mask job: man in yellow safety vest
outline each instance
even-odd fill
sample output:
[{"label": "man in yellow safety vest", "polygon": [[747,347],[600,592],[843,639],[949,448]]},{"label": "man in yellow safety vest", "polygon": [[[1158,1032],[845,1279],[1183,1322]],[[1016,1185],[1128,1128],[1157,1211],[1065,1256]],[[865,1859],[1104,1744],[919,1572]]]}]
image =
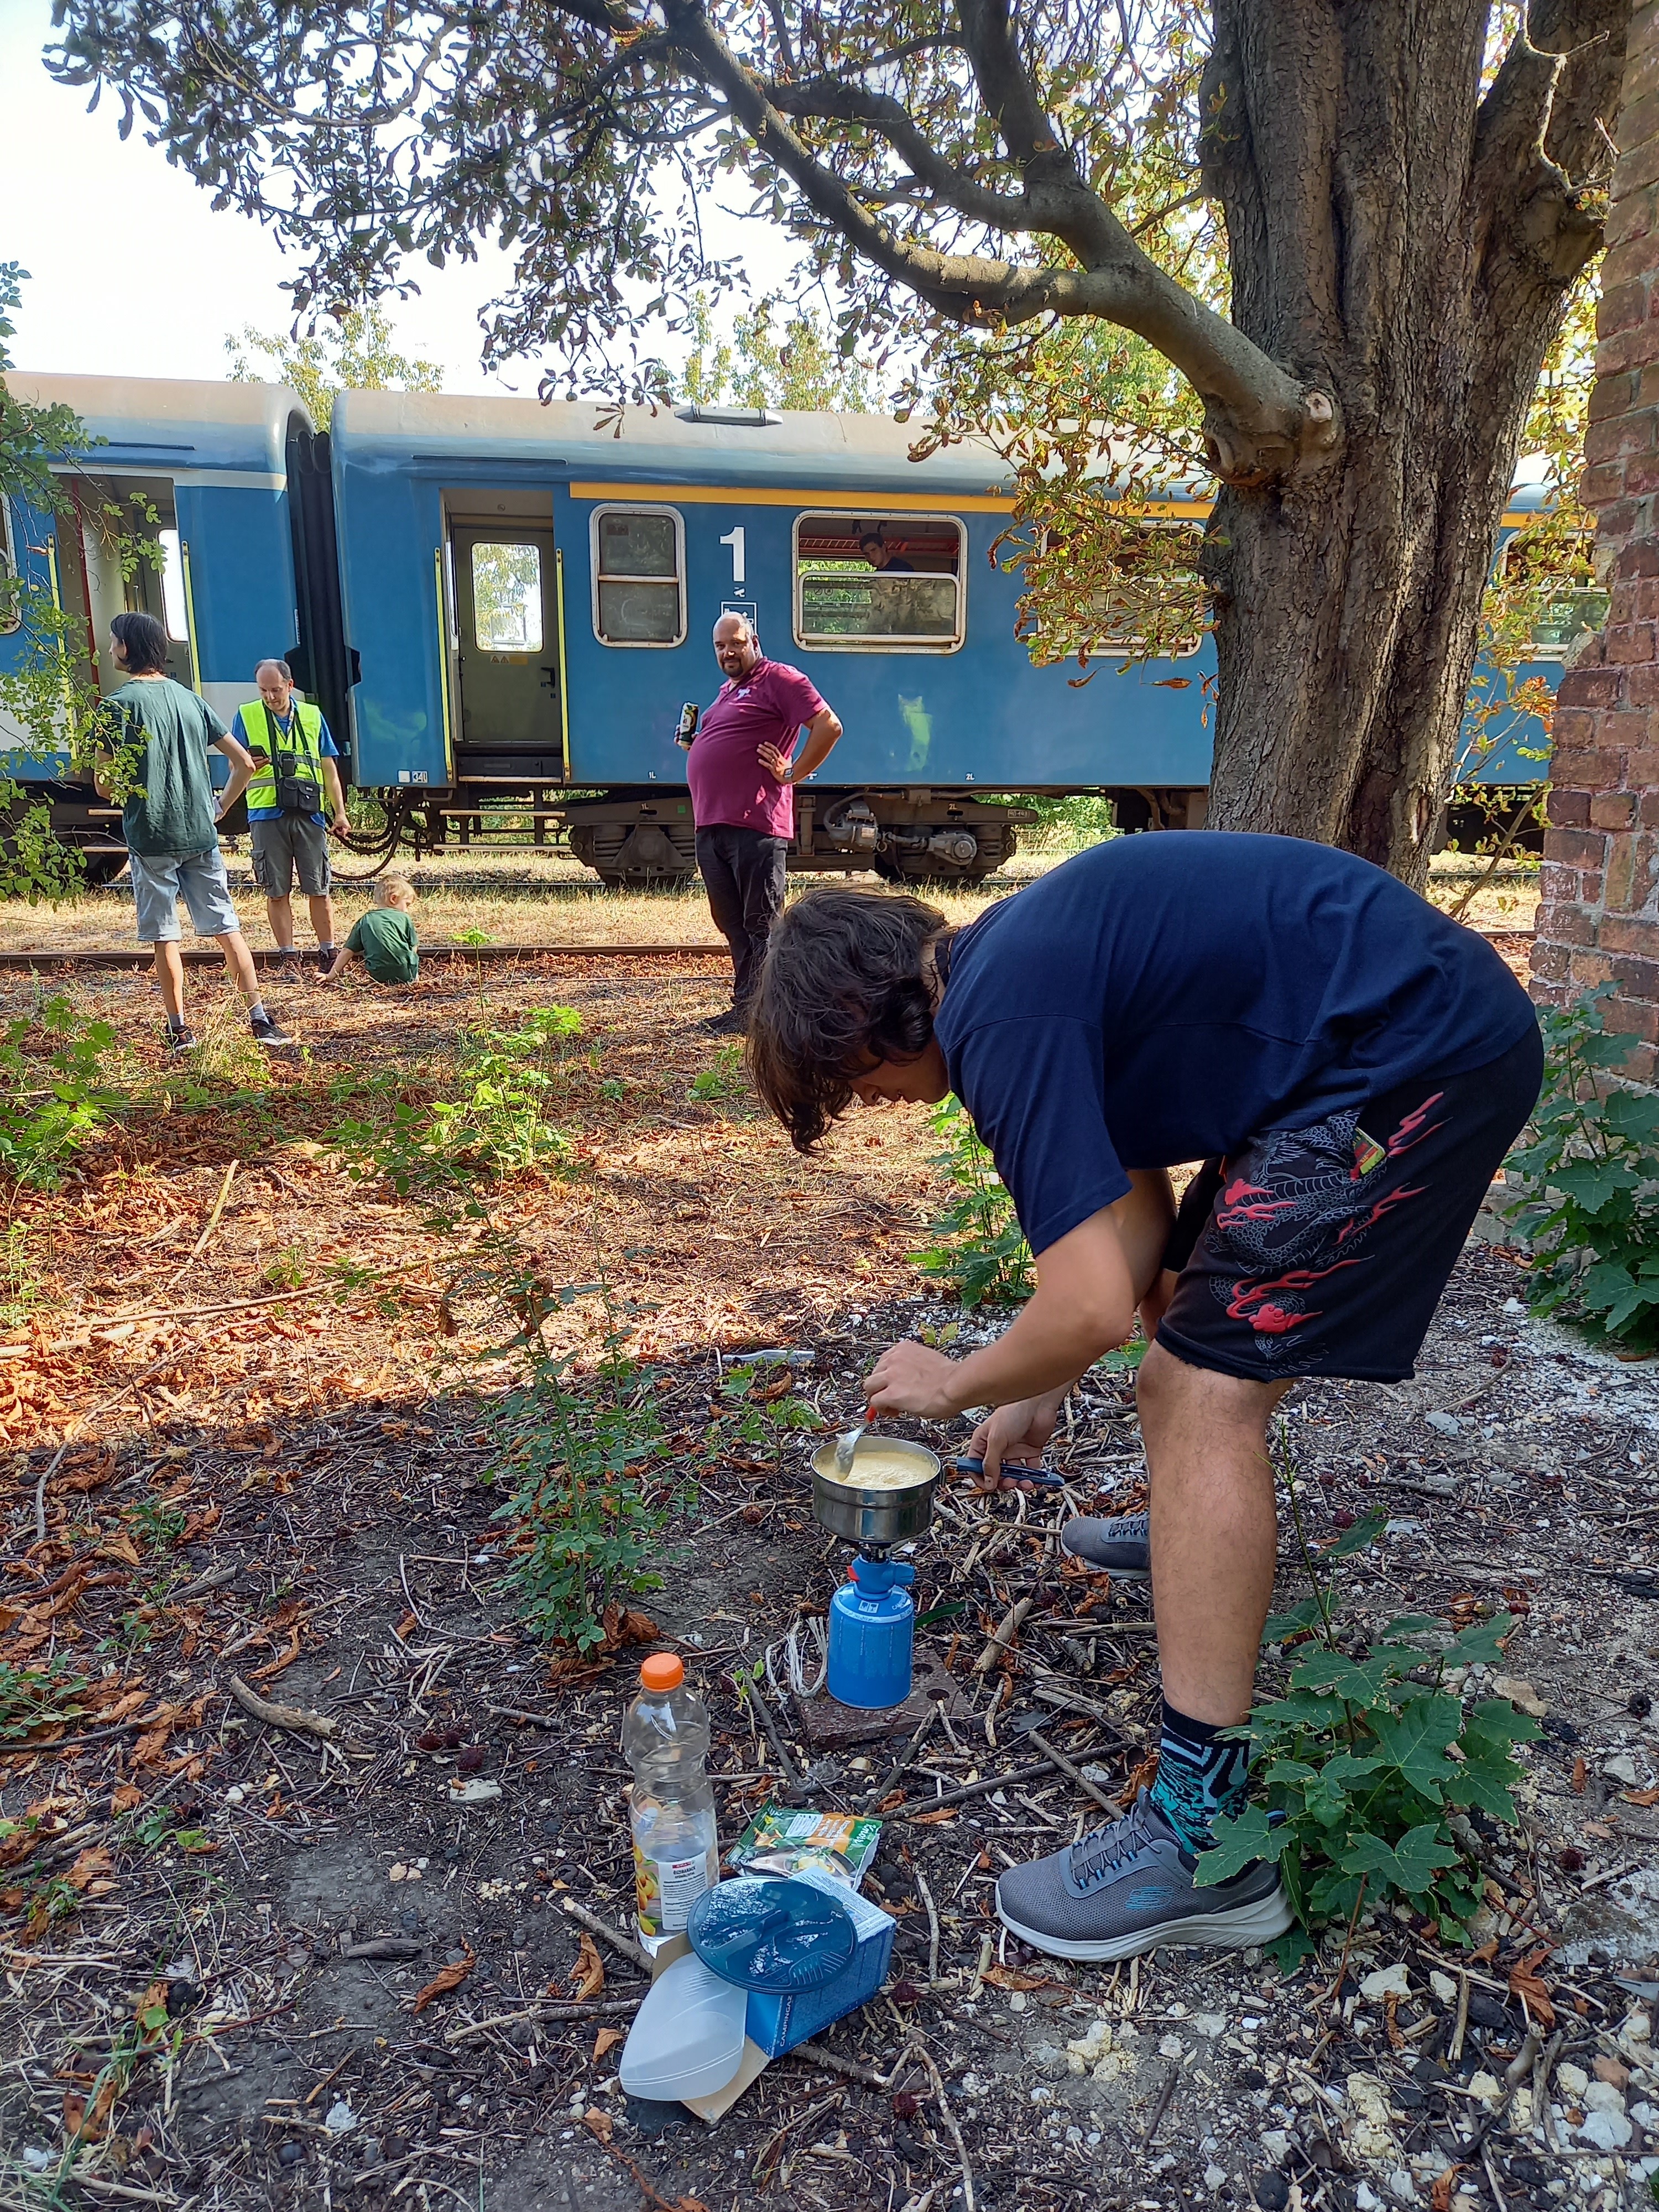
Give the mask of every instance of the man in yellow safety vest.
[{"label": "man in yellow safety vest", "polygon": [[246,794],[253,875],[266,900],[268,917],[280,957],[278,981],[296,984],[302,976],[295,945],[292,896],[296,872],[317,938],[319,973],[330,968],[336,952],[327,831],[343,832],[349,825],[335,741],[319,709],[297,697],[288,663],[267,659],[254,672],[259,696],[239,708],[232,729],[256,762]]}]

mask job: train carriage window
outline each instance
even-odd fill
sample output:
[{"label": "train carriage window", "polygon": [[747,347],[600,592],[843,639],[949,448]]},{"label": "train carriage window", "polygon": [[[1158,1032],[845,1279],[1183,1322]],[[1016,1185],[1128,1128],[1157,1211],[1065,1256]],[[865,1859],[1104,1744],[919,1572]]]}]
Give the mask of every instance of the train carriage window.
[{"label": "train carriage window", "polygon": [[0,494],[0,635],[15,632],[21,625],[21,613],[19,568],[11,501]]},{"label": "train carriage window", "polygon": [[612,647],[675,647],[685,635],[684,550],[683,519],[674,508],[605,507],[595,509],[592,519],[593,628],[601,642]]},{"label": "train carriage window", "polygon": [[544,643],[542,556],[538,544],[520,542],[475,542],[471,549],[474,640],[480,652],[530,655],[540,651]]},{"label": "train carriage window", "polygon": [[189,638],[179,531],[173,527],[164,527],[156,532],[161,558],[160,574],[164,623],[169,639],[173,642],[185,643]]},{"label": "train carriage window", "polygon": [[1501,624],[1507,612],[1524,624],[1525,657],[1543,660],[1565,659],[1584,636],[1602,628],[1607,618],[1611,596],[1595,582],[1591,538],[1577,532],[1565,537],[1547,528],[1516,532],[1504,544],[1494,579],[1503,586],[1496,606],[1488,605]]},{"label": "train carriage window", "polygon": [[806,513],[795,525],[795,635],[798,643],[822,649],[954,651],[964,635],[963,530],[957,520],[915,514]]}]

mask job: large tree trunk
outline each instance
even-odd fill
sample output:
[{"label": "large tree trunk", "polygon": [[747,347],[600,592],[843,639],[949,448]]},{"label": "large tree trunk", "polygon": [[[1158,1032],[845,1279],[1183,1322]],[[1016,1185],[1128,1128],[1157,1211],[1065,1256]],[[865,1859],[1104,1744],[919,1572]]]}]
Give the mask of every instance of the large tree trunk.
[{"label": "large tree trunk", "polygon": [[[1337,399],[1344,433],[1332,460],[1263,490],[1223,489],[1206,550],[1217,614],[1218,696],[1211,821],[1221,827],[1296,834],[1347,846],[1419,886],[1425,881],[1435,823],[1452,777],[1477,640],[1480,606],[1534,385],[1571,285],[1600,240],[1595,215],[1566,184],[1590,166],[1596,112],[1611,109],[1621,68],[1627,0],[1566,0],[1549,11],[1548,45],[1580,49],[1573,64],[1524,48],[1508,61],[1471,125],[1487,9],[1482,0],[1217,0],[1216,42],[1206,96],[1206,174],[1224,206],[1233,264],[1233,319],[1259,347]],[[1534,40],[1547,35],[1534,6]]]}]

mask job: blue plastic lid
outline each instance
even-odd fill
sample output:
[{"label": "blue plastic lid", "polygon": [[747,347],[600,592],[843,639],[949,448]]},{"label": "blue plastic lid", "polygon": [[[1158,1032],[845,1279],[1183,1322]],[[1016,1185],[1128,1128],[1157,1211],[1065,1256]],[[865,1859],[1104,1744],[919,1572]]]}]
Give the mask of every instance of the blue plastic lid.
[{"label": "blue plastic lid", "polygon": [[783,1994],[818,1987],[845,1968],[857,1947],[854,1921],[840,1901],[823,1890],[797,1881],[746,1876],[720,1883],[696,1899],[686,1929],[694,1952],[707,1967],[726,1980],[764,1993]]}]

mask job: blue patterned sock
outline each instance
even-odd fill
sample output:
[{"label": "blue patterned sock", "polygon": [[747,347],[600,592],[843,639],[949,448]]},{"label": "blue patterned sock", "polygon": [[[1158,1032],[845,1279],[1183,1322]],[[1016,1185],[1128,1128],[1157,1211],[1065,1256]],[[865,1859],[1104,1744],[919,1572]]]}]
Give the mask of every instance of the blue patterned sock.
[{"label": "blue patterned sock", "polygon": [[1237,1818],[1247,1803],[1249,1746],[1246,1741],[1222,1737],[1217,1729],[1182,1713],[1163,1700],[1158,1769],[1150,1793],[1152,1801],[1189,1850],[1196,1853],[1212,1847],[1212,1823],[1218,1814]]}]

